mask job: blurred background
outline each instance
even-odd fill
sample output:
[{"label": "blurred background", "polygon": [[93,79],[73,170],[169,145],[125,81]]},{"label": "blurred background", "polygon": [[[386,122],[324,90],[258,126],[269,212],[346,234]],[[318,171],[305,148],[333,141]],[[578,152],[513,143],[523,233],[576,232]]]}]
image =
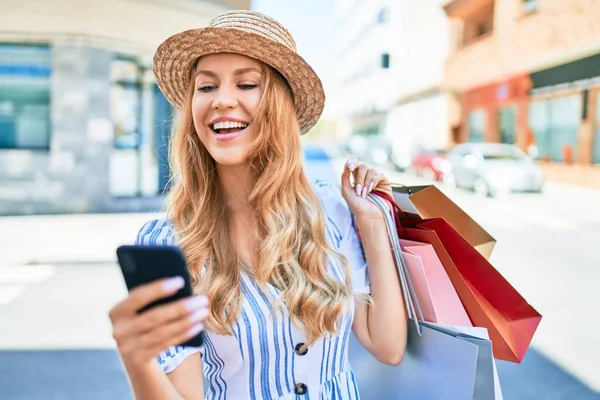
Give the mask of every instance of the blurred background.
[{"label": "blurred background", "polygon": [[[161,41],[178,31],[206,26],[215,15],[229,9],[255,9],[278,19],[293,33],[302,54],[323,79],[327,98],[325,113],[313,130],[303,137],[308,176],[337,182],[346,158],[363,161],[384,171],[394,183],[437,185],[499,241],[491,260],[498,269],[544,317],[523,364],[498,363],[505,399],[600,399],[600,252],[600,0],[589,0],[0,0],[0,383],[1,399],[131,399],[112,338],[107,311],[127,293],[115,261],[115,247],[132,242],[142,224],[159,213],[169,174],[166,152],[173,110],[157,87],[151,70],[152,54]],[[377,391],[377,382],[361,383],[361,390]]]}]

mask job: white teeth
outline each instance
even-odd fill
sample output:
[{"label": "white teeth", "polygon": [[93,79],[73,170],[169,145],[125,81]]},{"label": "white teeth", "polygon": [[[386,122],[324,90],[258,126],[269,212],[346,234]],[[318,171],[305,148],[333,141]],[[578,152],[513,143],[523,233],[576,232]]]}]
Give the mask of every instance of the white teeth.
[{"label": "white teeth", "polygon": [[248,126],[248,124],[234,121],[225,121],[221,122],[218,122],[213,125],[213,130],[225,129],[240,128],[244,128]]}]

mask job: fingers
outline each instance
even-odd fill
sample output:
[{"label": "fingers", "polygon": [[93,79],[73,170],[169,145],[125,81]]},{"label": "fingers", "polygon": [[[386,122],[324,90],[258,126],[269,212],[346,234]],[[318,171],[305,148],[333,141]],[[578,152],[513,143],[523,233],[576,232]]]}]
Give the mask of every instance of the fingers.
[{"label": "fingers", "polygon": [[158,327],[162,326],[174,321],[179,321],[186,318],[196,322],[204,320],[208,314],[208,299],[204,296],[195,296],[180,300],[169,304],[158,306],[144,312],[140,316],[131,317],[126,324],[121,324],[114,332],[114,336],[125,336],[140,335],[154,330]]},{"label": "fingers", "polygon": [[345,164],[342,174],[341,180],[341,186],[342,192],[345,196],[349,194],[353,189],[351,179],[351,173],[355,167],[355,162],[348,160]]},{"label": "fingers", "polygon": [[[384,174],[379,172],[375,169],[371,168],[364,164],[358,164],[352,161],[347,161],[342,176],[342,189],[347,192],[352,189],[356,194],[358,196],[366,198],[366,195],[383,183],[387,183],[387,179]],[[351,177],[353,177],[354,186],[352,187]]]},{"label": "fingers", "polygon": [[366,193],[367,189],[365,186],[365,179],[369,170],[368,166],[361,164],[354,170],[354,179],[356,195],[362,197],[366,197]]},{"label": "fingers", "polygon": [[195,336],[203,330],[204,326],[202,322],[205,318],[193,318],[188,316],[173,321],[165,325],[159,327],[142,335],[128,337],[128,340],[122,342],[119,347],[119,352],[124,359],[135,361],[138,360],[141,362],[154,358],[162,351],[172,346],[178,345]]},{"label": "fingers", "polygon": [[179,344],[196,335],[205,328],[203,323],[209,314],[208,299],[204,296],[194,296],[168,304],[155,307],[138,315],[122,318],[113,324],[113,335],[120,353],[125,360],[148,360],[154,357],[159,353],[170,346]]},{"label": "fingers", "polygon": [[183,277],[177,276],[170,278],[156,281],[148,284],[142,285],[132,290],[127,298],[118,304],[110,311],[109,315],[112,322],[126,315],[134,315],[136,312],[152,302],[162,298],[168,297],[183,287],[185,283]]},{"label": "fingers", "polygon": [[140,337],[140,344],[151,353],[156,354],[171,346],[180,344],[195,336],[204,329],[203,321],[205,316],[197,319],[189,318],[184,318],[174,321]]}]

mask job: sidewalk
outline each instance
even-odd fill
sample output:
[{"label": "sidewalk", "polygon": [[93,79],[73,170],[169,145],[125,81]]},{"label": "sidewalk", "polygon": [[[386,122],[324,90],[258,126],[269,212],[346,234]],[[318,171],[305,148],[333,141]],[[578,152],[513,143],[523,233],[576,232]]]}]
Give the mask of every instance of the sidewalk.
[{"label": "sidewalk", "polygon": [[[149,220],[162,217],[161,213],[124,213],[119,214],[40,215],[0,217],[0,241],[3,249],[0,255],[0,265],[91,263],[116,263],[115,249],[120,245],[133,243],[140,228]],[[545,196],[558,201],[557,207],[564,207],[564,197],[577,198],[581,202],[597,204],[600,200],[600,191],[598,190],[567,185],[548,183],[545,189]],[[428,184],[420,178],[397,173],[402,183],[412,185]],[[343,168],[343,160],[333,166],[336,174],[338,168]],[[397,181],[395,173],[391,180]]]},{"label": "sidewalk", "polygon": [[92,263],[111,263],[116,262],[115,250],[120,245],[133,243],[139,230],[146,221],[161,217],[161,214],[138,213],[139,214],[88,214],[0,217],[0,241],[3,249],[0,256],[0,266],[7,265],[39,264]]}]

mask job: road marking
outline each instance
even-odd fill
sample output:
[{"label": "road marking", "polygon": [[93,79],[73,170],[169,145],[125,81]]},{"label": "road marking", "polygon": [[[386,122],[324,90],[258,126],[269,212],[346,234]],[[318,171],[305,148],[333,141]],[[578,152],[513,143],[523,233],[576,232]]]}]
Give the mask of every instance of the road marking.
[{"label": "road marking", "polygon": [[56,268],[52,265],[37,265],[33,266],[0,266],[0,306],[7,305],[23,294],[25,285],[39,283],[51,278],[56,272]]},{"label": "road marking", "polygon": [[14,300],[23,293],[24,290],[22,286],[6,286],[4,287],[0,286],[0,306],[5,305],[9,303]]},{"label": "road marking", "polygon": [[17,284],[36,283],[44,281],[53,276],[56,272],[55,266],[51,265],[36,265],[34,266],[6,266],[0,267],[0,283]]}]

